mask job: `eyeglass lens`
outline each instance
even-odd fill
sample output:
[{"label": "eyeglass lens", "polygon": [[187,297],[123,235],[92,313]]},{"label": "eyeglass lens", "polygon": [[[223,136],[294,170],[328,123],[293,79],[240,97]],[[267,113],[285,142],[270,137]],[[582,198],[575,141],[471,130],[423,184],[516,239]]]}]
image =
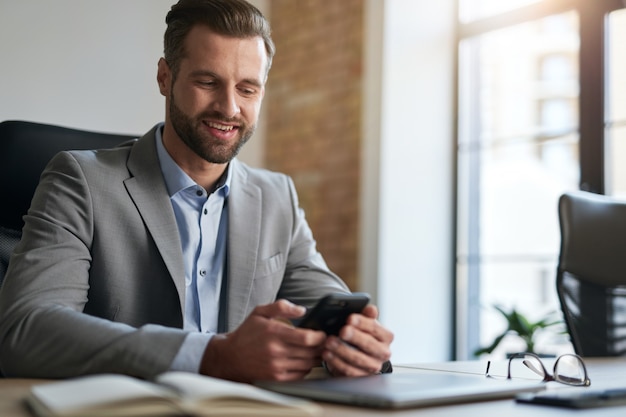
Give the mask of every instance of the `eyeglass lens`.
[{"label": "eyeglass lens", "polygon": [[530,354],[519,354],[521,355],[513,357],[510,366],[510,371],[513,377],[528,377],[528,370],[541,377],[545,381],[555,381],[570,385],[586,385],[586,374],[584,365],[582,361],[578,356],[568,354],[557,357],[554,367],[554,375],[550,375],[540,358]]},{"label": "eyeglass lens", "polygon": [[554,377],[556,381],[573,385],[585,385],[586,374],[583,362],[578,356],[570,355],[563,355],[557,359],[554,368]]}]

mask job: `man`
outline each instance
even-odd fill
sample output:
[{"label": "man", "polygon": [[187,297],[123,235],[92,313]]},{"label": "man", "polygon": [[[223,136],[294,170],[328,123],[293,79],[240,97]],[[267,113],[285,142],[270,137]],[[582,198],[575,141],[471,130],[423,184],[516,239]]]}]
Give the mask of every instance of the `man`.
[{"label": "man", "polygon": [[329,292],[349,292],[344,283],[329,270],[318,251],[299,204],[293,184],[285,175],[249,168],[234,157],[254,132],[274,51],[268,24],[258,10],[243,0],[181,0],[168,13],[164,57],[158,63],[157,82],[166,104],[165,120],[137,141],[111,150],[63,152],[55,157],[44,172],[25,221],[22,240],[13,254],[0,295],[0,367],[6,376],[63,377],[102,372],[117,372],[148,378],[168,370],[182,370],[241,381],[265,379],[288,380],[302,378],[322,359],[332,374],[353,376],[378,373],[389,358],[393,334],[378,323],[376,307],[369,305],[361,314],[352,316],[338,338],[288,325],[287,320],[303,316],[305,308]]}]

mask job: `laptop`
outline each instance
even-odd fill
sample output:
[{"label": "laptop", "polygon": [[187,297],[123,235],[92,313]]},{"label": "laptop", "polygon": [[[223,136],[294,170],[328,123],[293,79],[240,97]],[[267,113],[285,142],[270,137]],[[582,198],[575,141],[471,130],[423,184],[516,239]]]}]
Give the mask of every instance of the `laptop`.
[{"label": "laptop", "polygon": [[430,406],[508,398],[513,398],[518,393],[535,392],[545,389],[545,384],[540,381],[524,379],[516,380],[496,379],[478,375],[431,371],[422,371],[415,373],[396,373],[353,378],[308,379],[288,382],[272,381],[257,382],[256,385],[266,389],[284,394],[320,401],[367,407],[392,409]]}]

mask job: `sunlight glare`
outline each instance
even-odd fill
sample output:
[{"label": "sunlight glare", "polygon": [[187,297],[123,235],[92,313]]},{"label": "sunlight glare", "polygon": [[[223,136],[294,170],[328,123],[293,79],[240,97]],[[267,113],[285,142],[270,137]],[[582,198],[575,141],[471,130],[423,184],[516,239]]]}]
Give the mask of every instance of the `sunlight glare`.
[{"label": "sunlight glare", "polygon": [[460,0],[459,7],[461,20],[466,22],[510,11],[514,9],[542,1],[544,0]]}]

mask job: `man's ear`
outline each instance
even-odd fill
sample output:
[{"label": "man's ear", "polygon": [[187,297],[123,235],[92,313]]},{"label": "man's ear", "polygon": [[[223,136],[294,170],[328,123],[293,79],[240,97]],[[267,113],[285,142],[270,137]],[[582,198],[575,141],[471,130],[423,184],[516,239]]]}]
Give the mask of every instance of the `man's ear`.
[{"label": "man's ear", "polygon": [[160,58],[158,62],[157,79],[158,84],[160,92],[164,97],[169,97],[170,90],[172,77],[171,69],[167,63],[164,58]]}]

